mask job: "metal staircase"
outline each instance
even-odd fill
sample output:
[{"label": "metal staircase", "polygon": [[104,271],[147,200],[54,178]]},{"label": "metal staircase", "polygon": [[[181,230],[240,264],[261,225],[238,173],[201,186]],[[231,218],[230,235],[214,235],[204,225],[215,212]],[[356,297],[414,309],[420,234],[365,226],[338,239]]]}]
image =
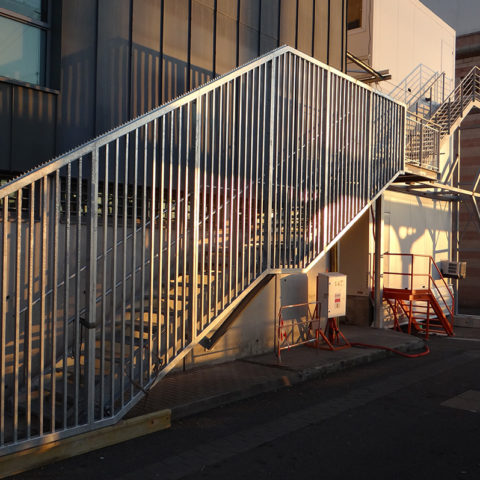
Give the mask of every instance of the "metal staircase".
[{"label": "metal staircase", "polygon": [[84,145],[13,180],[0,189],[0,246],[2,262],[0,340],[0,455],[115,423],[160,379],[216,328],[268,274],[309,270],[404,169],[405,107],[290,47],[281,47],[89,142]]},{"label": "metal staircase", "polygon": [[432,118],[432,122],[440,127],[440,141],[444,140],[458,127],[465,116],[469,113],[472,108],[480,106],[480,71],[479,67],[475,66],[470,71],[462,80],[436,111]]},{"label": "metal staircase", "polygon": [[392,258],[401,261],[401,268],[397,270],[389,269],[384,272],[385,280],[383,296],[391,308],[394,319],[394,328],[399,330],[403,319],[407,322],[408,334],[412,333],[413,328],[416,332],[424,333],[427,339],[431,333],[453,336],[454,302],[453,293],[441,273],[438,267],[430,255],[384,253],[387,263]]},{"label": "metal staircase", "polygon": [[480,71],[479,67],[473,67],[471,71],[465,76],[459,84],[441,104],[434,111],[432,116],[430,110],[425,118],[410,111],[407,115],[406,140],[406,162],[427,169],[438,171],[439,163],[440,147],[459,126],[465,116],[469,113],[472,108],[480,106]]}]

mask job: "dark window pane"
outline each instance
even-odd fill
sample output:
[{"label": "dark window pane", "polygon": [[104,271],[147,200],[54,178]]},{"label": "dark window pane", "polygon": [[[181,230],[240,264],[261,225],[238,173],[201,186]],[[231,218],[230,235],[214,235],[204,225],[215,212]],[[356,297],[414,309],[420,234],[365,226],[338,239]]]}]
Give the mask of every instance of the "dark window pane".
[{"label": "dark window pane", "polygon": [[0,16],[0,75],[14,79],[36,84],[44,84],[44,68],[45,32],[38,28],[27,25]]},{"label": "dark window pane", "polygon": [[362,4],[363,0],[348,0],[347,21],[347,30],[358,28],[362,26]]},{"label": "dark window pane", "polygon": [[46,21],[45,8],[45,0],[0,0],[0,7],[10,10],[24,16],[37,20]]}]

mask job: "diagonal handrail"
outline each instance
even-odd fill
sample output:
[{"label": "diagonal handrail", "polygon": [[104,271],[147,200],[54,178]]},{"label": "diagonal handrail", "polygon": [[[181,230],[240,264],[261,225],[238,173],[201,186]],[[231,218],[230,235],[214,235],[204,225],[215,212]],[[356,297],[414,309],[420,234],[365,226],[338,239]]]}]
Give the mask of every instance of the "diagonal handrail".
[{"label": "diagonal handrail", "polygon": [[438,171],[439,165],[440,146],[450,135],[452,131],[457,128],[463,118],[480,101],[480,67],[474,66],[429,119],[419,118],[409,111],[407,118],[407,139],[406,143],[407,163]]},{"label": "diagonal handrail", "polygon": [[442,139],[449,135],[455,124],[471,109],[473,105],[480,97],[480,67],[474,66],[445,100],[432,117],[432,121],[440,125],[441,129],[441,137]]}]

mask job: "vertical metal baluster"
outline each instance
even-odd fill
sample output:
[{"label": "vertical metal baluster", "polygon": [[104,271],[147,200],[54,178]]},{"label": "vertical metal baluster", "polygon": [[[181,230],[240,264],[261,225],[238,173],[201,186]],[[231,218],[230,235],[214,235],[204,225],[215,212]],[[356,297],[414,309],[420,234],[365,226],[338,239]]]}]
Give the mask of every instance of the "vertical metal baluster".
[{"label": "vertical metal baluster", "polygon": [[[189,188],[190,152],[191,144],[190,146],[191,110],[191,102],[189,102],[186,107],[186,137],[184,187],[184,191],[183,232],[183,261],[182,284],[182,317],[181,317],[183,324],[182,333],[182,349],[184,349],[188,340],[192,338],[192,332],[188,333],[186,330],[187,312],[187,287],[188,289],[187,275],[188,243],[189,245],[188,230],[188,223],[189,201],[190,197]],[[190,322],[195,317],[191,315],[190,318]],[[197,248],[196,244],[192,244],[192,247]],[[190,328],[192,329],[193,322]]]},{"label": "vertical metal baluster", "polygon": [[[35,227],[35,187],[36,183],[32,182],[30,188],[29,234],[28,273],[28,312],[26,338],[27,349],[26,360],[26,393],[27,401],[26,406],[27,438],[31,438],[32,376],[32,340],[33,318],[33,301],[34,279],[34,263]],[[66,412],[66,402],[67,396],[65,392],[66,388],[66,373],[67,349],[65,346],[64,355],[64,404],[65,402],[64,412]],[[67,333],[68,317],[68,309],[66,309],[64,324],[64,333],[65,339],[68,339]],[[65,286],[66,291],[68,292],[68,263],[66,263]],[[64,413],[64,428],[66,428],[66,413]],[[67,229],[69,231],[69,216],[66,223]],[[4,223],[4,228],[6,227],[6,223]]]},{"label": "vertical metal baluster", "polygon": [[[214,312],[215,318],[218,314],[219,298],[220,291],[219,284],[219,263],[220,241],[220,186],[222,151],[222,136],[223,116],[222,112],[223,102],[223,86],[220,86],[219,91],[219,97],[218,101],[219,105],[218,110],[218,118],[219,132],[218,136],[217,173],[216,196],[216,217],[215,215],[216,223],[215,228],[216,234],[215,257],[215,297]],[[213,164],[213,157],[212,159],[212,166]],[[222,273],[222,279],[223,277],[223,271]]]},{"label": "vertical metal baluster", "polygon": [[299,199],[298,204],[298,231],[297,235],[298,239],[298,267],[302,267],[305,265],[304,258],[305,232],[305,227],[303,219],[305,208],[305,193],[306,183],[305,179],[306,169],[306,142],[307,142],[305,125],[307,112],[306,99],[306,89],[307,63],[304,59],[302,62],[302,97],[300,109],[301,113],[300,138],[300,161],[296,164],[300,163],[300,174],[297,189]]},{"label": "vertical metal baluster", "polygon": [[[230,163],[230,174],[231,178],[230,185],[230,192],[229,201],[230,205],[229,226],[229,294],[228,299],[230,303],[233,299],[236,288],[236,281],[235,284],[235,288],[232,284],[232,277],[236,278],[236,270],[234,270],[233,259],[233,236],[238,234],[238,230],[234,230],[233,226],[234,218],[235,178],[236,129],[237,128],[236,117],[237,79],[231,82],[232,86],[232,94],[231,92],[232,100],[232,133]],[[235,273],[235,277],[231,275]]]},{"label": "vertical metal baluster", "polygon": [[[262,87],[261,78],[261,65],[257,70],[258,85],[257,90],[257,101],[256,140],[256,152],[255,173],[254,222],[254,241],[253,246],[254,250],[253,263],[253,278],[257,278],[257,264],[260,260],[261,242],[261,234],[259,228],[259,221],[260,221],[258,204],[259,186],[259,162],[261,161],[260,154],[260,135],[266,131],[260,129],[261,119],[261,91]],[[273,252],[275,252],[275,238],[274,236],[272,248]],[[260,274],[262,270],[261,262],[258,265]]]},{"label": "vertical metal baluster", "polygon": [[91,156],[90,189],[89,193],[90,197],[87,204],[87,211],[89,219],[88,232],[89,243],[88,250],[89,264],[88,289],[88,315],[87,319],[89,326],[86,336],[85,360],[87,383],[87,420],[89,424],[93,423],[95,419],[96,394],[95,390],[96,380],[96,327],[97,281],[97,273],[98,205],[99,153],[98,147],[94,147]]},{"label": "vertical metal baluster", "polygon": [[331,90],[332,98],[331,118],[329,121],[331,124],[331,143],[330,148],[332,166],[331,171],[332,174],[329,183],[329,196],[328,200],[329,204],[329,218],[328,222],[329,236],[329,243],[331,242],[335,235],[336,209],[338,200],[337,193],[338,177],[339,173],[338,168],[338,148],[337,141],[339,130],[339,120],[340,116],[339,105],[339,91],[340,91],[338,79],[333,73],[332,75],[332,92]]},{"label": "vertical metal baluster", "polygon": [[367,134],[367,143],[366,155],[366,181],[367,185],[366,194],[366,200],[370,199],[372,190],[371,182],[372,162],[372,151],[373,129],[373,91],[367,91],[367,97],[366,102],[368,106]]},{"label": "vertical metal baluster", "polygon": [[242,227],[241,260],[241,270],[240,274],[241,280],[241,291],[243,291],[245,287],[245,261],[246,253],[245,249],[247,248],[246,242],[247,202],[247,186],[248,164],[247,158],[248,152],[248,146],[249,136],[248,132],[249,128],[249,101],[250,87],[249,76],[250,72],[246,72],[245,77],[245,97],[244,112],[243,133],[242,138],[244,141],[243,155],[240,159],[240,164],[243,165],[243,179],[242,204],[241,208],[242,214]]},{"label": "vertical metal baluster", "polygon": [[[130,320],[130,370],[129,374],[130,380],[130,399],[133,398],[134,393],[133,386],[134,388],[133,382],[135,377],[134,373],[134,360],[135,356],[134,348],[136,321],[136,269],[137,257],[136,253],[137,247],[137,206],[138,194],[137,190],[138,182],[138,167],[139,145],[139,128],[135,129],[134,150],[133,183],[132,226],[131,270],[131,297]],[[141,293],[142,297],[145,296],[143,290]],[[141,311],[139,315],[143,315]]]},{"label": "vertical metal baluster", "polygon": [[388,168],[386,181],[388,181],[395,172],[394,167],[395,163],[396,131],[396,122],[395,107],[394,103],[389,101],[388,104],[388,123],[387,127],[388,131],[388,146],[389,152],[387,157],[388,161]]},{"label": "vertical metal baluster", "polygon": [[[178,111],[177,122],[178,142],[177,140],[178,152],[176,156],[177,166],[177,182],[176,187],[175,210],[175,272],[174,303],[174,335],[173,354],[175,357],[178,352],[178,332],[179,328],[178,321],[178,311],[179,289],[179,268],[180,246],[180,211],[181,177],[182,173],[181,169],[182,165],[182,133],[183,113],[183,109],[181,106]],[[180,324],[180,328],[183,329],[183,328]]]},{"label": "vertical metal baluster", "polygon": [[[148,292],[148,380],[151,380],[153,375],[153,287],[155,272],[155,215],[157,180],[157,120],[153,120],[153,141],[152,160],[151,185],[152,183],[150,206],[150,264]],[[168,327],[166,327],[166,341],[165,362],[168,362]],[[169,307],[169,284],[167,279],[167,289],[165,302],[167,311]],[[160,243],[158,254],[159,256],[159,262],[161,262],[162,251]],[[157,334],[160,342],[160,321],[157,322],[158,330]],[[162,158],[160,169],[161,168],[163,173],[164,158]],[[163,130],[163,140],[165,143],[165,130]],[[159,194],[163,200],[163,191]],[[160,203],[160,214],[161,216],[162,205]],[[170,241],[166,248],[169,249]],[[161,282],[161,276],[157,281]],[[171,231],[170,224],[168,230]],[[160,309],[157,314],[160,315]]]},{"label": "vertical metal baluster", "polygon": [[321,251],[321,214],[320,210],[321,202],[320,200],[321,196],[320,186],[322,153],[323,135],[323,128],[322,115],[319,115],[320,110],[323,106],[324,84],[324,71],[319,67],[315,65],[315,75],[314,90],[315,94],[314,109],[315,141],[313,150],[314,184],[314,246],[314,255],[317,256]]},{"label": "vertical metal baluster", "polygon": [[56,375],[57,353],[57,330],[58,308],[58,271],[59,257],[58,253],[59,249],[59,233],[60,211],[60,179],[58,168],[55,173],[55,185],[54,189],[55,193],[54,204],[54,221],[53,244],[53,273],[52,296],[52,313],[51,362],[51,431],[55,432],[56,414]]},{"label": "vertical metal baluster", "polygon": [[[331,106],[331,91],[332,75],[330,70],[326,70],[326,95],[324,96],[326,104],[321,114],[325,125],[325,147],[324,155],[322,158],[323,169],[323,180],[322,184],[323,188],[323,204],[322,213],[323,211],[322,223],[323,239],[322,250],[326,248],[329,242],[329,232],[328,228],[329,224],[329,201],[330,197],[329,192],[330,179],[329,181],[330,170],[329,166],[330,162],[330,150],[332,118]],[[320,176],[320,182],[322,179]]]},{"label": "vertical metal baluster", "polygon": [[[271,220],[267,218],[267,211],[264,205],[264,190],[266,185],[265,170],[267,158],[265,141],[266,135],[266,123],[267,101],[267,64],[263,64],[263,116],[262,129],[263,133],[262,137],[261,176],[261,182],[260,217],[261,226],[260,252],[260,264],[263,270],[264,266],[264,260],[263,256],[264,246],[266,242],[266,230],[267,222]],[[268,269],[273,265],[267,265]]]},{"label": "vertical metal baluster", "polygon": [[[228,202],[228,177],[229,173],[228,169],[229,151],[230,125],[230,86],[231,82],[227,82],[225,89],[225,131],[224,172],[223,195],[223,218],[222,261],[222,301],[221,308],[224,310],[229,293],[227,291],[227,275],[226,270],[227,238],[227,218],[229,213]],[[231,237],[231,220],[229,220],[228,227],[229,231],[228,236]],[[230,270],[231,265],[229,263],[228,270]]]},{"label": "vertical metal baluster", "polygon": [[346,195],[346,186],[348,181],[346,165],[347,161],[348,132],[347,127],[347,116],[348,104],[349,90],[347,81],[343,77],[340,81],[342,88],[341,107],[342,113],[342,127],[338,147],[340,152],[339,161],[339,166],[340,174],[338,183],[340,196],[338,204],[338,218],[336,235],[338,235],[341,231],[345,222],[347,206]]},{"label": "vertical metal baluster", "polygon": [[277,93],[276,87],[277,83],[277,58],[273,58],[271,62],[270,113],[269,140],[269,154],[268,177],[267,193],[268,197],[267,212],[267,262],[267,268],[272,268],[272,250],[271,246],[272,242],[272,222],[275,223],[275,221],[272,217],[272,196],[273,178],[275,157],[274,156],[274,139],[273,139],[275,124],[275,114],[276,110],[275,108]]},{"label": "vertical metal baluster", "polygon": [[323,111],[323,100],[325,92],[324,75],[323,69],[318,66],[314,66],[315,76],[314,88],[315,98],[313,103],[314,108],[315,141],[313,150],[314,182],[314,235],[314,243],[313,248],[315,257],[321,252],[321,199],[321,186],[320,186],[322,158],[323,130],[323,116],[318,113]]},{"label": "vertical metal baluster", "polygon": [[[0,445],[5,445],[5,399],[6,395],[5,374],[6,360],[5,356],[6,340],[7,307],[8,277],[8,202],[9,198],[6,195],[3,199],[3,227],[2,250],[2,269],[1,302],[2,308],[1,319],[0,342],[0,366],[2,374],[0,376]],[[29,379],[31,374],[29,370]]]},{"label": "vertical metal baluster", "polygon": [[170,251],[171,253],[172,231],[172,190],[173,168],[173,143],[174,121],[174,112],[170,112],[170,147],[168,163],[168,182],[167,205],[167,225],[166,266],[166,305],[165,326],[166,336],[165,343],[166,347],[165,356],[165,363],[167,364],[170,356],[169,352],[170,346],[170,288],[171,258]]},{"label": "vertical metal baluster", "polygon": [[291,114],[293,101],[292,94],[293,91],[291,87],[293,55],[288,54],[288,85],[286,93],[287,109],[287,129],[286,127],[287,135],[285,149],[285,182],[284,186],[285,198],[284,207],[283,244],[283,268],[287,268],[289,265],[289,246],[288,246],[290,239],[290,203],[289,201],[290,187],[289,183],[291,178],[290,173],[291,151],[290,146]]},{"label": "vertical metal baluster", "polygon": [[305,248],[304,263],[304,267],[313,259],[311,255],[313,243],[312,233],[313,225],[313,214],[312,203],[313,199],[312,190],[313,160],[314,131],[313,118],[313,100],[314,96],[313,89],[314,67],[309,61],[308,68],[307,121],[307,138],[306,147],[308,179],[308,183],[306,183],[306,193],[304,197],[305,204],[304,223],[304,242]]},{"label": "vertical metal baluster", "polygon": [[209,237],[208,274],[208,303],[207,324],[209,324],[212,317],[213,303],[216,302],[215,293],[215,286],[211,286],[214,281],[213,262],[214,249],[213,251],[214,225],[214,173],[215,143],[216,93],[214,89],[211,93],[211,118],[208,123],[208,127],[210,132],[210,165],[209,204],[209,210],[208,214],[209,222]]},{"label": "vertical metal baluster", "polygon": [[317,253],[317,210],[316,206],[317,192],[316,184],[317,164],[317,157],[316,152],[318,137],[318,127],[316,115],[317,109],[317,92],[319,79],[317,75],[318,71],[318,68],[314,63],[311,68],[311,93],[310,108],[311,134],[310,157],[310,175],[309,198],[310,209],[308,218],[310,227],[309,234],[309,245],[310,247],[308,260],[311,261],[316,257]]},{"label": "vertical metal baluster", "polygon": [[342,85],[341,80],[338,76],[334,75],[334,86],[335,104],[334,119],[335,125],[333,145],[334,170],[333,187],[332,185],[333,193],[332,197],[333,202],[332,209],[332,222],[331,241],[334,239],[338,231],[338,224],[339,214],[340,192],[339,188],[341,171],[340,172],[341,138],[341,130],[343,122],[342,115],[342,105],[341,101],[342,95]]},{"label": "vertical metal baluster", "polygon": [[240,199],[241,195],[240,190],[242,147],[242,139],[245,132],[242,132],[243,92],[244,76],[242,75],[239,79],[240,86],[239,93],[238,138],[238,150],[236,162],[237,168],[237,177],[236,200],[237,198],[236,207],[236,238],[235,261],[235,297],[238,297],[239,276],[244,272],[239,272],[239,259],[240,247],[239,243],[240,237]]},{"label": "vertical metal baluster", "polygon": [[279,207],[277,212],[279,227],[278,254],[278,261],[276,267],[281,268],[285,266],[286,226],[286,192],[288,153],[288,126],[285,125],[290,121],[287,114],[285,113],[289,105],[289,92],[287,89],[289,85],[289,69],[287,61],[289,58],[288,54],[283,54],[283,61],[282,103],[281,128],[280,175],[280,194]]},{"label": "vertical metal baluster", "polygon": [[[285,225],[283,221],[284,215],[284,194],[285,190],[284,181],[284,173],[285,159],[284,155],[285,149],[285,112],[287,99],[286,86],[287,64],[287,55],[284,53],[282,60],[282,74],[280,78],[282,79],[281,86],[278,91],[281,104],[279,100],[279,109],[281,106],[281,114],[277,129],[278,134],[281,141],[277,141],[277,146],[276,179],[279,177],[279,182],[275,184],[278,191],[278,205],[276,200],[275,205],[276,210],[275,217],[275,225],[278,225],[277,248],[274,249],[274,254],[271,267],[280,269],[283,265],[282,256],[282,245],[285,241]],[[262,190],[265,183],[263,175],[263,167],[262,170]],[[264,95],[266,95],[266,84],[264,87]],[[265,110],[264,108],[264,125],[265,123]],[[264,96],[264,104],[267,102]],[[271,221],[269,218],[265,220]],[[264,148],[261,150],[264,152]]]},{"label": "vertical metal baluster", "polygon": [[379,126],[379,137],[380,141],[379,150],[378,174],[377,179],[377,192],[379,191],[382,185],[384,180],[385,164],[386,159],[385,155],[386,153],[385,130],[384,122],[385,120],[385,99],[380,96],[380,113],[381,111]]},{"label": "vertical metal baluster", "polygon": [[346,179],[345,174],[346,132],[346,106],[347,86],[346,82],[343,78],[339,78],[340,92],[340,122],[339,134],[337,138],[337,142],[338,154],[337,159],[338,165],[337,194],[336,226],[335,235],[336,236],[340,233],[342,226],[344,216],[345,196],[344,188]]},{"label": "vertical metal baluster", "polygon": [[338,105],[337,132],[335,145],[336,157],[336,175],[335,179],[336,183],[335,207],[334,220],[334,231],[331,239],[334,240],[340,229],[340,222],[342,211],[343,201],[341,185],[343,180],[342,171],[342,161],[344,141],[343,131],[345,122],[344,113],[344,98],[345,92],[343,80],[341,77],[337,77]]},{"label": "vertical metal baluster", "polygon": [[39,434],[43,436],[44,430],[44,417],[45,383],[45,353],[46,308],[46,301],[47,281],[46,277],[47,269],[47,223],[48,215],[47,211],[48,195],[48,189],[47,187],[48,177],[43,177],[42,182],[42,255],[41,259],[40,286],[41,303],[40,322],[40,363],[39,368],[40,374],[39,383]]},{"label": "vertical metal baluster", "polygon": [[[163,233],[164,227],[164,194],[166,150],[166,130],[167,114],[161,118],[162,129],[161,134],[161,155],[159,169],[158,185],[159,193],[159,222],[158,232],[159,242],[158,282],[158,339],[157,362],[162,358],[162,331],[163,331],[161,318],[162,314],[162,300],[165,306],[165,314],[164,318],[165,332],[165,343],[167,334],[166,325],[166,311],[168,307],[168,295],[165,289],[165,293],[163,296],[163,255],[164,249],[163,245],[164,241]],[[152,345],[151,341],[152,335],[152,323],[150,320],[149,328],[150,346],[149,365],[148,370],[150,379],[152,375]],[[154,197],[152,192],[152,209],[154,209]],[[154,190],[155,185],[152,181],[152,189]],[[154,157],[154,165],[156,162],[156,157]]]},{"label": "vertical metal baluster", "polygon": [[[142,189],[141,224],[141,244],[140,285],[139,346],[138,363],[137,370],[138,374],[137,381],[139,385],[143,387],[144,382],[145,344],[144,333],[144,319],[146,307],[145,306],[145,296],[146,290],[145,281],[146,257],[147,241],[146,237],[147,215],[147,194],[148,190],[147,179],[147,168],[149,127],[150,123],[145,123],[144,128],[143,167]],[[153,275],[151,275],[149,285],[149,296],[148,300],[149,310],[149,324],[153,323],[150,314],[153,303]],[[150,273],[153,273],[154,263],[154,242],[150,241]],[[152,232],[154,231],[155,219],[153,214],[150,219],[150,227]],[[152,174],[152,192],[154,188],[153,181],[153,171]]]},{"label": "vertical metal baluster", "polygon": [[[203,166],[201,169],[201,173],[203,178],[202,187],[203,192],[202,211],[202,217],[201,221],[202,227],[202,235],[201,239],[202,249],[202,257],[201,264],[202,266],[200,296],[201,294],[200,315],[200,329],[201,331],[208,321],[208,314],[206,314],[206,298],[205,284],[207,279],[205,274],[206,266],[206,225],[207,211],[206,207],[207,201],[207,183],[208,147],[208,130],[209,108],[209,94],[206,94],[203,101],[205,106],[204,110],[203,119],[204,138],[203,149],[204,147],[203,162]],[[207,316],[207,320],[204,323],[204,316]]]},{"label": "vertical metal baluster", "polygon": [[[122,298],[121,321],[121,368],[120,372],[121,392],[121,407],[123,407],[125,403],[125,393],[126,357],[126,313],[127,305],[126,301],[127,289],[127,255],[128,233],[128,200],[129,160],[129,141],[130,135],[128,132],[125,136],[124,180],[123,197],[123,237],[122,242],[123,246],[122,253]],[[133,214],[132,216],[132,225],[133,223]]]},{"label": "vertical metal baluster", "polygon": [[354,216],[360,211],[359,196],[361,181],[361,172],[360,165],[361,153],[360,146],[363,138],[361,126],[361,112],[362,114],[361,100],[362,88],[356,85],[355,90],[354,115],[353,139],[354,143],[354,150],[353,154],[354,158],[354,197],[353,201],[354,209]]},{"label": "vertical metal baluster", "polygon": [[351,84],[345,80],[345,128],[343,166],[344,171],[343,174],[343,191],[344,205],[342,209],[343,217],[340,228],[341,232],[351,219],[350,199],[351,197],[350,193],[351,179],[351,140],[350,136],[351,122],[351,103],[352,99]]},{"label": "vertical metal baluster", "polygon": [[364,175],[364,163],[365,141],[365,116],[366,112],[365,101],[365,92],[364,88],[359,88],[359,99],[358,114],[359,118],[358,122],[360,135],[360,140],[358,146],[358,156],[359,160],[358,171],[358,187],[357,212],[364,206],[363,200],[365,183]]},{"label": "vertical metal baluster", "polygon": [[[297,204],[297,184],[298,180],[297,176],[298,158],[297,154],[298,150],[298,136],[297,132],[298,126],[298,111],[299,95],[297,83],[297,79],[299,70],[299,64],[300,60],[294,55],[293,62],[293,78],[292,101],[292,140],[290,156],[291,183],[289,196],[291,200],[290,203],[291,208],[289,210],[289,225],[290,229],[289,236],[289,261],[288,266],[292,268],[296,266],[296,226]],[[292,249],[292,243],[293,245],[293,252]],[[300,79],[298,78],[298,84]]]},{"label": "vertical metal baluster", "polygon": [[353,214],[357,215],[360,209],[359,204],[359,194],[361,182],[360,176],[361,174],[360,165],[361,153],[360,146],[363,137],[361,127],[361,98],[362,88],[356,85],[354,90],[355,94],[353,108],[353,114],[354,122],[352,135],[353,141],[353,157],[354,161],[353,170]]},{"label": "vertical metal baluster", "polygon": [[248,179],[248,229],[247,252],[247,285],[249,285],[252,280],[251,273],[252,275],[252,251],[254,243],[252,240],[252,217],[253,175],[254,135],[254,131],[255,113],[254,109],[255,101],[255,70],[251,70],[251,81],[250,112],[250,122],[248,134],[250,145],[250,150],[249,155],[250,157]]},{"label": "vertical metal baluster", "polygon": [[[64,338],[63,371],[63,428],[66,429],[68,425],[68,367],[69,331],[70,291],[70,241],[71,219],[71,203],[72,199],[71,184],[71,162],[67,166],[65,209],[65,243],[64,241],[65,255],[64,259],[65,265],[64,313]],[[30,259],[31,264],[30,267],[31,272],[29,276],[29,329],[31,329],[32,322],[33,276],[33,247],[34,235],[32,234],[30,241],[31,242],[30,251],[31,252]],[[34,226],[34,198],[35,184],[32,182],[32,210],[30,213],[30,228],[32,233]],[[28,337],[31,346],[31,332]],[[31,377],[29,373],[29,382],[31,382]],[[28,423],[30,423],[30,416],[28,416]],[[31,355],[29,360],[31,363]]]},{"label": "vertical metal baluster", "polygon": [[113,192],[113,217],[112,248],[112,317],[110,362],[111,362],[110,370],[111,376],[111,381],[110,416],[115,415],[115,402],[116,384],[115,380],[116,370],[116,330],[117,308],[117,254],[118,232],[118,213],[119,173],[119,155],[120,145],[118,137],[115,143],[114,179]]},{"label": "vertical metal baluster", "polygon": [[369,144],[369,131],[370,127],[368,121],[369,123],[369,91],[363,88],[362,112],[363,112],[362,116],[363,126],[362,130],[363,134],[362,159],[362,175],[361,179],[362,191],[362,205],[366,204],[368,197],[368,174],[367,170],[368,166]]},{"label": "vertical metal baluster", "polygon": [[[202,97],[196,99],[194,108],[195,122],[194,157],[193,176],[193,189],[191,199],[191,210],[192,248],[191,287],[191,308],[190,312],[191,320],[191,342],[194,342],[197,334],[198,326],[197,315],[198,317],[198,296],[202,289],[198,289],[198,279],[199,275],[198,270],[199,263],[198,258],[198,249],[200,233],[200,224],[199,220],[200,212],[200,196],[201,194],[200,187],[201,155],[202,127]],[[202,322],[200,318],[200,326]]]},{"label": "vertical metal baluster", "polygon": [[346,227],[353,217],[352,198],[353,174],[352,176],[353,169],[354,157],[352,153],[353,149],[353,137],[352,133],[353,121],[352,113],[354,108],[354,86],[349,82],[347,93],[347,106],[346,117],[348,121],[346,126],[347,132],[347,142],[348,148],[346,158],[346,166],[345,164],[347,181],[346,190],[347,200],[346,217],[342,225],[342,229]]},{"label": "vertical metal baluster", "polygon": [[[104,183],[102,209],[103,219],[103,243],[102,248],[103,252],[102,287],[102,297],[101,310],[102,320],[101,327],[100,377],[100,418],[104,419],[105,403],[105,377],[106,355],[106,339],[107,317],[107,292],[108,286],[107,282],[108,256],[108,244],[109,190],[109,164],[110,144],[105,145],[105,158],[104,167],[105,171],[104,178]],[[114,284],[112,284],[112,289],[114,288]]]},{"label": "vertical metal baluster", "polygon": [[[21,249],[22,237],[22,197],[23,189],[17,190],[16,207],[17,212],[16,221],[16,246],[15,269],[15,292],[14,339],[13,352],[14,356],[13,375],[14,384],[13,393],[13,439],[14,443],[18,441],[19,385],[19,370],[20,364],[19,360],[20,324],[20,309],[21,307],[20,300],[22,296],[20,289],[21,289],[22,253]],[[47,288],[44,282],[42,282],[42,297]]]},{"label": "vertical metal baluster", "polygon": [[[273,199],[272,210],[267,209],[266,217],[266,226],[272,230],[270,243],[266,239],[267,247],[270,251],[271,260],[266,268],[276,268],[280,262],[277,246],[280,245],[281,225],[280,219],[281,215],[279,205],[281,201],[281,185],[280,181],[281,169],[281,145],[279,148],[279,140],[281,137],[280,125],[281,115],[280,113],[281,83],[282,78],[281,69],[284,68],[279,59],[275,59],[277,72],[274,81],[274,89],[270,98],[270,102],[275,102],[276,106],[276,115],[274,119],[274,134],[273,140],[272,173],[272,185],[267,185],[268,190],[273,189],[272,195]],[[262,165],[262,171],[261,175],[262,187],[269,180],[264,178],[263,164],[264,162],[264,139],[262,142],[262,155],[261,159]],[[265,117],[263,123],[263,138],[266,134],[265,129]],[[264,97],[264,116],[265,114],[265,107],[266,97]],[[260,92],[260,78],[258,91]],[[259,267],[263,267],[262,261]],[[266,88],[264,91],[266,96]],[[275,91],[275,96],[272,95]],[[263,245],[261,245],[261,252]]]}]

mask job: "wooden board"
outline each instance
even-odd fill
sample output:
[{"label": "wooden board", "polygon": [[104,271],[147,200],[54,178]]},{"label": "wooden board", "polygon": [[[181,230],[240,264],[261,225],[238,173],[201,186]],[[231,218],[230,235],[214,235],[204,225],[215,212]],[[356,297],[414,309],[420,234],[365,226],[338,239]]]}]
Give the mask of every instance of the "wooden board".
[{"label": "wooden board", "polygon": [[135,438],[169,428],[171,424],[171,410],[168,409],[121,421],[114,425],[71,437],[49,443],[12,454],[0,457],[0,479],[48,464],[126,441]]}]

